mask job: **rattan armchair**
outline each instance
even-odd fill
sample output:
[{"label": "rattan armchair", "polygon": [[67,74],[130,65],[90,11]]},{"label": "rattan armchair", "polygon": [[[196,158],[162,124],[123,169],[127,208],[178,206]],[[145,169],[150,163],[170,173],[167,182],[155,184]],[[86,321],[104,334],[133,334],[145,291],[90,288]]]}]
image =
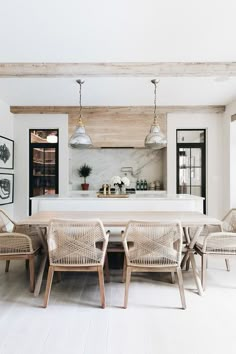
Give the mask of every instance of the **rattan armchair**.
[{"label": "rattan armchair", "polygon": [[224,256],[226,264],[228,272],[230,269],[228,256],[236,255],[236,209],[231,209],[223,219],[222,222],[222,226],[221,230],[211,226],[205,226],[204,231],[196,244],[195,249],[197,253],[201,256],[201,279],[203,290],[205,290],[206,286],[206,279],[207,259],[209,255]]},{"label": "rattan armchair", "polygon": [[105,308],[105,296],[103,270],[109,235],[105,231],[102,223],[99,219],[93,220],[79,220],[57,219],[50,220],[47,237],[49,256],[49,267],[43,307],[47,307],[49,299],[54,272],[65,272],[69,271],[78,272],[98,272],[100,291],[101,304],[102,308]]},{"label": "rattan armchair", "polygon": [[186,307],[185,297],[183,283],[182,273],[180,265],[181,260],[182,238],[182,229],[179,221],[170,222],[156,222],[134,221],[130,221],[123,235],[123,242],[126,258],[126,280],[125,287],[124,308],[127,308],[129,286],[132,272],[164,272],[177,273],[177,276],[182,306],[184,310]]},{"label": "rattan armchair", "polygon": [[39,251],[41,244],[38,236],[36,230],[31,228],[27,226],[18,226],[4,211],[0,209],[0,260],[5,260],[6,262],[5,272],[8,272],[11,259],[12,260],[25,260],[29,262],[30,284],[30,291],[34,292],[35,275],[34,264],[35,260],[35,256]]}]

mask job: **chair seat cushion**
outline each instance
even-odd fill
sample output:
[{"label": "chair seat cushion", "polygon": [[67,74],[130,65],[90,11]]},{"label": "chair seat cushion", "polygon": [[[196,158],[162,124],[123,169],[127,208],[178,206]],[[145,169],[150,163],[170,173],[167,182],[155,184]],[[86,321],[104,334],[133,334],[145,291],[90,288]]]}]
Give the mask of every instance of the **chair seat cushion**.
[{"label": "chair seat cushion", "polygon": [[162,267],[174,266],[178,266],[178,263],[175,261],[168,258],[162,257],[155,257],[149,256],[146,256],[142,257],[138,258],[140,259],[129,260],[130,264],[138,266],[144,266],[144,267],[148,266],[153,267],[157,266],[159,267],[164,266]]},{"label": "chair seat cushion", "polygon": [[[236,249],[235,238],[225,237],[223,239],[220,237],[215,237],[213,238],[208,238],[207,241],[206,253],[226,254],[236,254]],[[205,238],[204,236],[200,236],[196,244],[195,248],[198,250],[203,251],[203,247]]]}]

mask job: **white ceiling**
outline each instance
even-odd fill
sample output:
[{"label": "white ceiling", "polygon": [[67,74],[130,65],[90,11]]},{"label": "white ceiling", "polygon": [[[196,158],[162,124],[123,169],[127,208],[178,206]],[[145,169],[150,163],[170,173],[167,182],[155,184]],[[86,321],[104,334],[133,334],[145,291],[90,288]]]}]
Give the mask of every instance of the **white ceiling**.
[{"label": "white ceiling", "polygon": [[[157,87],[157,105],[224,105],[236,99],[236,77],[223,81],[218,81],[214,78],[162,78]],[[11,105],[58,105],[75,106],[79,105],[79,86],[73,78],[63,79],[51,79],[15,78],[13,79],[0,79],[0,95],[1,99]],[[152,105],[154,100],[154,87],[149,78],[86,78],[82,88],[82,105],[94,106],[105,105],[111,106],[128,105]]]},{"label": "white ceiling", "polygon": [[[0,22],[0,62],[169,62],[179,62],[236,61],[235,26],[236,0],[231,0],[118,0],[85,1],[81,0],[42,0],[38,2],[27,0],[1,1]],[[223,82],[214,77],[201,78],[178,78],[162,78],[158,87],[158,105],[193,105],[226,104],[236,99],[236,78],[227,78]],[[78,88],[74,78],[62,79],[34,79],[0,79],[0,99],[11,105],[78,105]],[[153,87],[149,78],[86,78],[82,95],[84,105],[149,105],[153,103]]]}]

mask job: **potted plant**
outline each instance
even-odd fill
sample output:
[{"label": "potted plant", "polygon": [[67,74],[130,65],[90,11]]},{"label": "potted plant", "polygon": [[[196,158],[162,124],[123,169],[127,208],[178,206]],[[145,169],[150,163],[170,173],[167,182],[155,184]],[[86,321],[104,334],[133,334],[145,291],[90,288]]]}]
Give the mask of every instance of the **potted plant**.
[{"label": "potted plant", "polygon": [[92,169],[89,165],[85,164],[83,164],[78,170],[79,176],[84,178],[84,183],[81,184],[82,190],[88,190],[89,188],[89,184],[86,183],[86,178],[91,174],[92,170]]}]

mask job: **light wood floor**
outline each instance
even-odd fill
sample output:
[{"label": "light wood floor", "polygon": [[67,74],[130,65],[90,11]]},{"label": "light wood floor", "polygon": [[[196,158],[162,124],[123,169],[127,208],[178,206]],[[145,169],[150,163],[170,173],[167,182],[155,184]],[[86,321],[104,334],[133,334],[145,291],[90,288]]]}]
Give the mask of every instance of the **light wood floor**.
[{"label": "light wood floor", "polygon": [[[225,270],[224,259],[210,260],[208,272],[207,289],[203,297],[196,294],[195,287],[190,271],[184,273],[184,283],[186,291],[187,311],[179,309],[181,304],[177,286],[170,283],[169,274],[133,275],[131,282],[128,309],[123,309],[124,284],[120,283],[121,276],[118,271],[113,271],[112,282],[105,285],[107,305],[105,311],[99,307],[99,292],[97,275],[87,274],[63,274],[61,283],[53,283],[48,309],[41,308],[43,301],[43,293],[35,299],[28,289],[28,277],[23,262],[16,261],[11,263],[8,275],[4,271],[4,262],[0,262],[0,354],[40,354],[68,354],[72,353],[85,354],[167,354],[180,353],[185,354],[236,353],[235,344],[236,292],[236,259],[231,262],[231,273]],[[43,290],[46,285],[44,279]]]}]

